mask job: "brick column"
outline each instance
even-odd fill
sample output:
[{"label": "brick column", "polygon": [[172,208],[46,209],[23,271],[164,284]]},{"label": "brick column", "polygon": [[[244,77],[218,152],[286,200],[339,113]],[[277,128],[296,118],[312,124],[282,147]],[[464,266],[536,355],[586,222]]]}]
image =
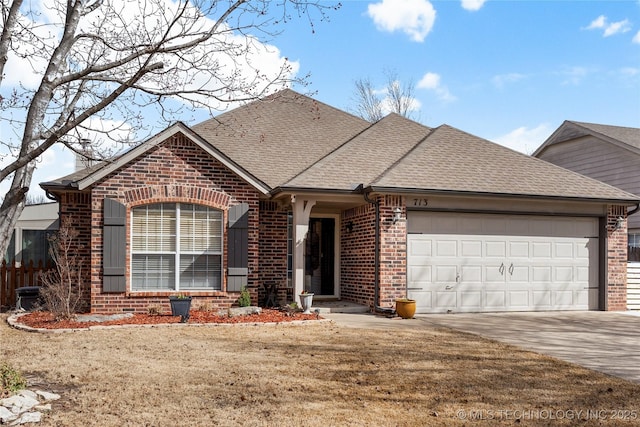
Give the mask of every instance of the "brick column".
[{"label": "brick column", "polygon": [[[607,221],[607,306],[607,311],[622,311],[627,309],[627,241],[628,237],[627,230],[627,210],[625,206],[610,205],[608,208]],[[618,228],[618,218],[623,218],[622,226]]]},{"label": "brick column", "polygon": [[[400,196],[385,196],[380,198],[380,307],[394,307],[396,298],[406,298],[406,261],[407,252],[406,247],[406,213],[405,198]],[[395,208],[400,208],[402,219],[393,223],[394,213]]]}]

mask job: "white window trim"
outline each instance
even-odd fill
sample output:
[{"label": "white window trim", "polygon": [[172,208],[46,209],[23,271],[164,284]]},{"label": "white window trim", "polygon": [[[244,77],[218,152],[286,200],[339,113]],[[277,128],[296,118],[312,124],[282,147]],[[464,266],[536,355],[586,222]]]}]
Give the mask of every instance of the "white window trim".
[{"label": "white window trim", "polygon": [[[132,292],[180,292],[180,255],[195,255],[199,254],[208,255],[219,255],[221,260],[220,264],[220,289],[210,288],[186,289],[185,292],[217,292],[222,290],[224,275],[224,245],[225,241],[224,226],[224,212],[220,209],[201,204],[185,202],[158,202],[140,205],[131,209],[130,214],[130,233],[132,243],[134,238],[133,226],[134,228],[133,220],[134,210],[146,207],[152,205],[158,205],[162,204],[175,206],[175,225],[176,229],[175,240],[175,251],[133,251],[133,242],[131,246],[130,266],[131,286]],[[212,210],[219,211],[221,215],[220,240],[220,251],[208,251],[204,252],[190,251],[180,251],[180,239],[181,235],[180,228],[180,219],[181,205],[187,205],[185,204],[205,207]],[[173,289],[135,289],[133,282],[133,261],[134,255],[174,255],[174,285]]]}]

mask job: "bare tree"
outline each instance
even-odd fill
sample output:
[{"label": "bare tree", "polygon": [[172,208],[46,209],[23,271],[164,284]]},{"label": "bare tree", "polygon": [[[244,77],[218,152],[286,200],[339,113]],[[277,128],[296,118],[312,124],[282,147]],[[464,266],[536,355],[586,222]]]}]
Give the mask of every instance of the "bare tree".
[{"label": "bare tree", "polygon": [[155,108],[166,121],[173,121],[184,108],[219,109],[222,104],[256,99],[295,81],[304,83],[305,78],[298,78],[291,64],[268,42],[282,30],[281,25],[292,18],[303,16],[311,22],[325,19],[327,11],[339,7],[314,0],[162,0],[130,1],[100,0],[53,0],[26,2],[22,0],[0,0],[2,24],[0,36],[0,121],[11,128],[11,132],[3,131],[0,137],[0,182],[11,179],[11,185],[0,206],[0,253],[4,253],[12,230],[22,210],[38,158],[56,144],[63,144],[75,151],[81,150],[81,141],[90,132],[97,132],[107,139],[115,131],[126,127],[134,134],[148,129],[146,109]]},{"label": "bare tree", "polygon": [[411,80],[403,84],[399,81],[395,72],[385,71],[386,83],[385,88],[378,90],[375,89],[369,78],[362,78],[355,81],[355,91],[352,99],[355,106],[351,110],[360,117],[371,122],[375,122],[381,119],[388,113],[393,112],[408,118],[413,118],[417,103],[415,97],[415,84]]},{"label": "bare tree", "polygon": [[383,103],[381,98],[376,92],[369,78],[362,78],[355,81],[355,90],[354,97],[355,107],[354,112],[360,117],[370,122],[376,122],[384,117]]}]

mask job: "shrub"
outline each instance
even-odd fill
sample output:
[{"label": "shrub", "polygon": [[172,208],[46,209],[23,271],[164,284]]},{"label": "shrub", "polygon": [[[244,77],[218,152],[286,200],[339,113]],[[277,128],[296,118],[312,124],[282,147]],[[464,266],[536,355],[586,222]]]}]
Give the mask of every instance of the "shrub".
[{"label": "shrub", "polygon": [[160,315],[162,312],[160,305],[148,305],[147,308],[147,314],[155,316]]},{"label": "shrub", "polygon": [[43,287],[40,292],[44,305],[54,316],[56,320],[71,319],[79,312],[83,305],[81,293],[83,276],[82,275],[82,260],[78,252],[79,248],[76,242],[79,232],[74,229],[69,218],[64,218],[57,233],[49,238],[50,244],[50,253],[54,262],[54,268],[42,276]]},{"label": "shrub", "polygon": [[23,375],[17,370],[5,363],[0,365],[0,397],[5,396],[18,391],[27,387],[27,382]]},{"label": "shrub", "polygon": [[251,305],[251,297],[249,292],[245,286],[244,285],[241,289],[240,296],[238,300],[239,306],[242,307],[247,307]]}]

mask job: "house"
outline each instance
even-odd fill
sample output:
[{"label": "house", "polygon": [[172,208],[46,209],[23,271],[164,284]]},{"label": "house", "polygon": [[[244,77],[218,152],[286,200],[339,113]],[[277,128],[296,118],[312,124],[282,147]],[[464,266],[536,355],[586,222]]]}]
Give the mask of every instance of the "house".
[{"label": "house", "polygon": [[78,244],[91,268],[87,275],[86,298],[94,312],[144,311],[150,305],[167,304],[167,296],[180,292],[193,296],[195,306],[225,307],[236,303],[241,287],[247,286],[255,302],[264,300],[266,289],[276,289],[280,303],[294,300],[303,289],[314,291],[316,299],[337,298],[369,306],[373,309],[392,308],[398,296],[417,299],[419,313],[448,312],[626,309],[625,243],[627,211],[640,203],[639,197],[535,158],[520,154],[446,125],[430,128],[393,113],[373,124],[289,89],[190,127],[178,122],[118,157],[40,186],[59,200],[61,217],[69,216],[81,235]]},{"label": "house", "polygon": [[4,258],[9,265],[14,261],[19,264],[27,264],[33,262],[34,267],[40,264],[45,265],[51,261],[48,238],[50,234],[58,229],[58,203],[42,203],[25,206],[14,228],[7,251]]},{"label": "house", "polygon": [[[636,195],[640,195],[640,128],[634,128],[570,121],[566,121],[532,154],[536,157],[614,186]],[[629,288],[629,309],[640,309],[640,250],[640,215],[635,215],[628,218]]]}]

